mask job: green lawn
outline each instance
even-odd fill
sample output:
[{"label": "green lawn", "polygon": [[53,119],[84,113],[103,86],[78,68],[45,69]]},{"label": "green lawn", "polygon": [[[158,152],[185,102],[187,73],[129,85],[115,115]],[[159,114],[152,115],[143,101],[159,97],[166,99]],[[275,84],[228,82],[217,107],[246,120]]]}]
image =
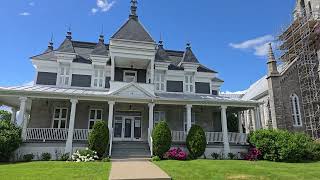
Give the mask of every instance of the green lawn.
[{"label": "green lawn", "polygon": [[252,162],[248,161],[216,160],[205,160],[183,161],[171,161],[163,161],[155,162],[159,167],[169,174],[172,178],[176,180],[195,179],[238,179],[271,179],[269,180],[279,179],[283,180],[320,179],[320,162],[310,163],[281,163],[262,161]]},{"label": "green lawn", "polygon": [[67,179],[108,179],[111,165],[111,163],[105,162],[90,162],[86,163],[66,162],[52,161],[50,162],[36,162],[22,163],[4,164],[0,164],[0,179],[21,179],[25,180],[34,179],[60,179],[58,180]]}]

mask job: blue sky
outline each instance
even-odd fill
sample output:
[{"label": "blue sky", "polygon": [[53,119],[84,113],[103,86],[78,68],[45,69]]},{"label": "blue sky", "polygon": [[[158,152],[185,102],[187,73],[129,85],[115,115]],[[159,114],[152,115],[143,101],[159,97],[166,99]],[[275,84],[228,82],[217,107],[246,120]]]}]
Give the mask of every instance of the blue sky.
[{"label": "blue sky", "polygon": [[[156,41],[159,39],[161,33],[163,38],[166,49],[184,50],[186,42],[190,40],[194,52],[202,63],[219,72],[219,77],[225,81],[221,91],[237,91],[246,89],[266,73],[265,43],[272,41],[281,32],[281,28],[290,22],[295,0],[220,0],[200,0],[196,1],[176,0],[163,0],[159,1],[149,0],[139,0],[138,13],[140,20]],[[1,46],[0,50],[1,56],[0,86],[21,85],[34,80],[35,73],[29,57],[36,55],[45,50],[52,33],[54,34],[54,44],[55,48],[61,43],[64,38],[68,26],[70,25],[73,33],[73,39],[77,40],[97,42],[103,24],[105,37],[109,37],[126,21],[129,11],[130,0],[26,0],[4,0],[0,7],[0,19],[1,25],[0,34]]]}]

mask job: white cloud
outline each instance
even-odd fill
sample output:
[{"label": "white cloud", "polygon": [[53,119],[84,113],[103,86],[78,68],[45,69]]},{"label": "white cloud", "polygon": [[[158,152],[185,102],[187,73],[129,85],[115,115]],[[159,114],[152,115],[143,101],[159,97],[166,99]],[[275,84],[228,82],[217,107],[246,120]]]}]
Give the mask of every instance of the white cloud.
[{"label": "white cloud", "polygon": [[247,40],[243,42],[237,43],[231,43],[229,44],[232,48],[245,50],[249,50],[254,52],[254,55],[259,56],[266,56],[268,53],[268,43],[270,42],[274,42],[275,38],[271,35],[264,35],[266,36],[258,37],[253,39]]},{"label": "white cloud", "polygon": [[35,6],[35,2],[29,2],[29,4],[27,5],[31,6]]},{"label": "white cloud", "polygon": [[28,12],[23,12],[18,14],[21,16],[30,16],[32,14]]},{"label": "white cloud", "polygon": [[34,81],[32,81],[22,84],[22,86],[33,86],[34,85]]},{"label": "white cloud", "polygon": [[92,8],[91,11],[92,14],[96,14],[99,11],[103,12],[107,12],[114,6],[115,2],[115,1],[108,2],[110,1],[106,0],[97,0],[96,3],[97,8]]}]

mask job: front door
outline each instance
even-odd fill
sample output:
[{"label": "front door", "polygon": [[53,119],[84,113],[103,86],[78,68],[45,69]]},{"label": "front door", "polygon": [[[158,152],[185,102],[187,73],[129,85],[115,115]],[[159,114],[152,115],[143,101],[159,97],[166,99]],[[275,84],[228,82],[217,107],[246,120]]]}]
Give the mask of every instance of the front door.
[{"label": "front door", "polygon": [[131,116],[115,116],[114,127],[114,140],[117,141],[129,141],[140,140],[141,138],[141,117]]}]

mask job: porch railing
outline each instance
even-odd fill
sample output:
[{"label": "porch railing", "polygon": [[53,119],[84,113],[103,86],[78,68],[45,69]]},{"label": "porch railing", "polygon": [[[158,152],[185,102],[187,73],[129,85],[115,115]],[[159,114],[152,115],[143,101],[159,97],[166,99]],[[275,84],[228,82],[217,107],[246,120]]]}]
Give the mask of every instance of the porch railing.
[{"label": "porch railing", "polygon": [[90,130],[86,129],[74,129],[74,131],[73,140],[77,140],[82,141],[88,140]]},{"label": "porch railing", "polygon": [[[241,144],[246,144],[247,142],[247,134],[243,133],[238,133],[230,132],[228,133],[229,141],[230,143]],[[207,143],[222,143],[223,141],[223,136],[222,132],[205,132]],[[171,132],[172,136],[172,141],[175,142],[185,142],[187,134],[183,131],[173,131]]]},{"label": "porch railing", "polygon": [[29,140],[40,140],[44,141],[49,140],[66,140],[67,138],[68,133],[68,129],[62,129],[44,128],[27,128],[26,133],[26,139]]}]

